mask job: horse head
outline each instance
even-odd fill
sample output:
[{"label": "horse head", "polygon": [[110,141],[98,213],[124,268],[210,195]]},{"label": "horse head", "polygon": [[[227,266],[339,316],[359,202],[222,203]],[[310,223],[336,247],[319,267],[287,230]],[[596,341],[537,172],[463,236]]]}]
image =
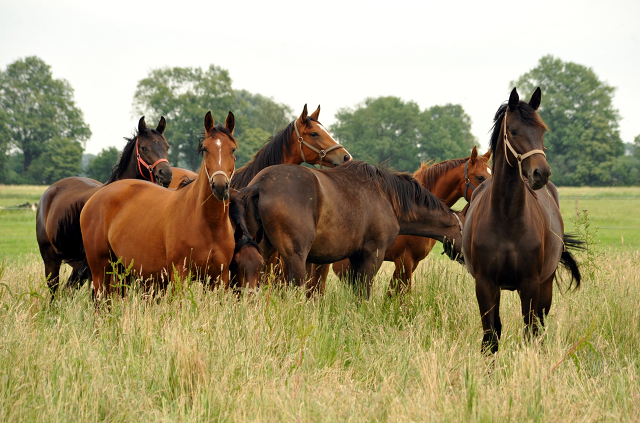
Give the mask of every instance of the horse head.
[{"label": "horse head", "polygon": [[311,164],[320,164],[321,166],[336,167],[352,159],[352,157],[344,147],[338,144],[324,127],[318,120],[320,111],[320,105],[312,114],[308,115],[307,106],[305,103],[301,116],[293,122],[298,140],[302,161]]},{"label": "horse head", "polygon": [[144,115],[139,121],[136,142],[136,158],[139,171],[143,178],[162,186],[168,187],[172,180],[172,171],[168,159],[168,155],[169,145],[163,134],[166,128],[166,122],[164,117],[161,118],[156,129],[147,129]]},{"label": "horse head", "polygon": [[538,190],[546,185],[551,175],[551,170],[546,160],[543,138],[545,132],[548,128],[536,112],[541,102],[541,91],[538,86],[528,103],[519,100],[519,96],[515,87],[512,91],[508,102],[507,109],[503,122],[503,130],[505,157],[510,165],[519,167],[521,178],[534,190]]},{"label": "horse head", "polygon": [[485,154],[481,156],[478,153],[475,145],[472,150],[471,155],[465,163],[464,176],[464,183],[461,184],[462,197],[469,201],[474,190],[487,179],[491,177],[491,169],[489,165],[489,160],[491,156],[491,150],[489,149]]},{"label": "horse head", "polygon": [[235,119],[233,113],[229,112],[224,125],[215,126],[211,112],[207,112],[204,120],[205,136],[200,143],[198,149],[199,153],[203,153],[203,161],[202,165],[205,169],[206,174],[213,194],[219,201],[229,200],[229,187],[230,181],[235,171],[235,163],[236,159],[234,154],[237,148],[237,142],[233,136],[233,132],[235,125]]}]

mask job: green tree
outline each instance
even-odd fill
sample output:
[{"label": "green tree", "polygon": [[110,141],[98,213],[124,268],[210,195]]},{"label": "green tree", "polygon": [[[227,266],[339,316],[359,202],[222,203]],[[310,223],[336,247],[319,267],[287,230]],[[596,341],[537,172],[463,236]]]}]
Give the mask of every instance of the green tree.
[{"label": "green tree", "polygon": [[82,172],[81,163],[83,149],[81,145],[66,138],[55,136],[46,144],[42,152],[32,163],[28,170],[28,180],[37,184],[51,184],[61,179],[78,175]]},{"label": "green tree", "polygon": [[537,66],[510,84],[517,86],[520,93],[532,93],[538,85],[542,90],[542,104],[538,112],[551,131],[545,136],[545,145],[547,149],[547,159],[552,169],[554,183],[561,185],[600,185],[613,183],[611,171],[617,157],[623,154],[623,144],[620,138],[618,129],[619,115],[617,110],[612,107],[612,100],[615,89],[599,79],[592,69],[572,62],[566,62],[549,55],[541,58]]},{"label": "green tree", "polygon": [[475,144],[475,140],[470,131],[471,120],[460,105],[435,106],[421,112],[418,105],[412,101],[406,102],[396,97],[368,98],[354,109],[340,109],[336,115],[337,123],[331,126],[331,131],[355,158],[376,163],[387,162],[390,167],[396,170],[412,172],[418,168],[422,161],[434,160],[438,161],[467,156]]},{"label": "green tree", "polygon": [[117,148],[112,146],[102,150],[89,164],[86,171],[88,177],[104,183],[109,179],[113,167],[116,163],[118,158],[119,152]]},{"label": "green tree", "polygon": [[[55,156],[55,151],[50,146],[53,142],[58,146],[64,146],[65,151],[82,151],[85,142],[92,135],[89,126],[85,124],[81,110],[76,107],[73,97],[73,89],[66,80],[53,78],[50,67],[38,57],[32,56],[17,61],[9,65],[6,70],[0,72],[0,134],[5,139],[0,144],[4,164],[8,154],[21,155],[22,161],[21,173],[25,182],[37,182],[41,180],[40,168],[31,170],[31,166],[46,152]],[[75,153],[67,157],[57,157],[56,162],[62,164],[62,168],[68,170],[80,166],[80,160]],[[72,164],[71,160],[79,160]],[[36,178],[29,181],[30,176]]]}]

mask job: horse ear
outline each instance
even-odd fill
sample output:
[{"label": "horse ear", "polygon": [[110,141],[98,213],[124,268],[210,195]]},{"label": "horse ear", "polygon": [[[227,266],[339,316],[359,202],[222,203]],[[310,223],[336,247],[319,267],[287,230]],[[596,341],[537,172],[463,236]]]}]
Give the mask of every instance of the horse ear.
[{"label": "horse ear", "polygon": [[138,128],[138,132],[139,134],[144,132],[148,129],[147,128],[145,121],[145,118],[146,117],[142,116],[139,121]]},{"label": "horse ear", "polygon": [[519,96],[517,92],[516,87],[514,87],[510,95],[509,101],[508,103],[509,109],[512,113],[516,108],[519,102]]},{"label": "horse ear", "polygon": [[164,134],[166,127],[166,121],[164,117],[162,115],[161,118],[157,127],[156,130],[158,132],[161,134]]},{"label": "horse ear", "polygon": [[204,124],[205,130],[207,134],[211,133],[214,127],[214,120],[212,116],[210,111],[208,111],[204,119]]},{"label": "horse ear", "polygon": [[299,118],[300,122],[303,124],[305,124],[308,116],[307,105],[308,104],[305,104],[302,112]]},{"label": "horse ear", "polygon": [[309,116],[317,121],[318,119],[319,121],[320,106],[319,104],[317,108],[317,109]]},{"label": "horse ear", "polygon": [[474,146],[471,153],[470,160],[470,161],[474,161],[477,157],[478,155],[477,148],[478,147]]},{"label": "horse ear", "polygon": [[235,126],[235,119],[234,115],[230,110],[229,112],[225,122],[225,125],[228,131],[233,135],[233,133]]},{"label": "horse ear", "polygon": [[533,94],[529,102],[529,104],[534,110],[538,109],[541,103],[541,91],[540,87],[537,87],[537,88]]},{"label": "horse ear", "polygon": [[490,149],[482,156],[485,157],[488,161],[488,158],[489,160],[492,154],[492,150]]}]

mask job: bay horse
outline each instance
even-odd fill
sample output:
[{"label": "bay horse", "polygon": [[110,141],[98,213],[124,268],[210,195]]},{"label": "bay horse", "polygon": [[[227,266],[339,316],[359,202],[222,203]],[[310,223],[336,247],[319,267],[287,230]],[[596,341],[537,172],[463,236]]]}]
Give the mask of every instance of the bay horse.
[{"label": "bay horse", "polygon": [[[423,163],[413,176],[422,186],[444,202],[447,207],[452,207],[460,198],[464,198],[468,203],[475,188],[491,177],[491,170],[489,166],[490,150],[482,156],[478,155],[477,148],[474,146],[469,157],[444,161],[431,165]],[[435,239],[409,235],[399,235],[391,247],[385,253],[384,260],[394,262],[395,270],[389,284],[388,295],[393,295],[410,290],[412,277],[418,265],[430,252],[436,243]],[[350,271],[349,260],[347,259],[333,264],[333,270],[339,278],[343,278]]]},{"label": "bay horse", "polygon": [[115,280],[106,281],[105,272],[110,270],[112,261],[120,260],[125,267],[133,265],[133,269],[138,276],[160,283],[166,283],[165,279],[173,280],[176,275],[183,277],[190,275],[210,277],[212,286],[220,282],[224,287],[228,286],[228,271],[235,245],[234,233],[229,216],[229,180],[234,171],[237,143],[233,135],[235,119],[230,111],[224,125],[216,125],[209,111],[204,118],[205,135],[199,141],[198,150],[204,157],[197,179],[176,190],[167,190],[144,181],[126,180],[115,182],[103,188],[88,201],[82,212],[80,221],[87,258],[91,270],[95,295],[99,297],[111,294]]},{"label": "bay horse", "polygon": [[249,231],[259,237],[263,234],[264,255],[268,258],[274,250],[279,253],[285,264],[288,282],[305,286],[308,294],[322,289],[314,281],[306,282],[306,261],[326,265],[349,257],[352,268],[352,276],[349,280],[353,287],[363,290],[365,297],[369,298],[373,278],[382,263],[384,255],[400,233],[453,241],[459,253],[462,227],[458,216],[408,174],[391,173],[363,162],[352,160],[336,168],[321,170],[289,165],[274,166],[261,171],[240,194]]},{"label": "bay horse", "polygon": [[543,139],[546,126],[536,111],[541,104],[541,89],[537,88],[528,103],[520,100],[514,87],[507,103],[500,106],[495,115],[490,144],[494,157],[492,176],[474,194],[467,212],[462,245],[464,260],[468,270],[475,280],[476,290],[483,330],[482,349],[484,353],[497,353],[502,326],[499,313],[501,290],[516,290],[520,297],[526,337],[537,334],[536,317],[542,326],[552,303],[553,283],[558,266],[562,264],[569,269],[576,288],[580,286],[581,276],[577,263],[567,248],[578,244],[565,234],[556,189],[549,180],[551,170],[546,160]]},{"label": "bay horse", "polygon": [[108,181],[104,184],[93,179],[82,177],[71,177],[55,182],[43,193],[38,206],[36,218],[36,235],[41,255],[43,259],[48,286],[53,294],[58,290],[60,265],[65,261],[73,268],[68,284],[78,287],[86,280],[90,280],[91,276],[86,261],[80,225],[80,214],[85,204],[91,196],[104,186],[121,179],[145,179],[163,186],[168,186],[172,179],[172,172],[168,162],[168,153],[169,145],[163,134],[166,128],[166,120],[162,116],[155,130],[147,127],[144,116],[138,121],[138,127],[132,138],[124,138],[127,142],[113,168]]}]

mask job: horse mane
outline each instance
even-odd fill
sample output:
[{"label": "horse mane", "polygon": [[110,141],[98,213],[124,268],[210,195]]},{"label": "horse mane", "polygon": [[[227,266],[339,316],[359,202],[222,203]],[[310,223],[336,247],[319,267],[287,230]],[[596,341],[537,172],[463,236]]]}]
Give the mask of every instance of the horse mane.
[{"label": "horse mane", "polygon": [[374,166],[362,161],[352,160],[336,168],[335,171],[340,172],[354,172],[373,185],[380,194],[388,196],[390,200],[395,213],[399,218],[406,219],[410,219],[415,218],[415,211],[413,206],[424,206],[431,210],[449,211],[442,201],[426,189],[410,174],[403,172],[391,172],[383,168]]},{"label": "horse mane", "polygon": [[[237,145],[237,141],[231,132],[222,124],[217,124],[219,125],[215,125],[211,132],[210,136],[213,137],[216,133],[221,132],[233,141]],[[201,132],[197,134],[199,142],[198,147],[198,155],[202,155],[204,151],[203,146],[203,142],[207,137],[207,133]]]},{"label": "horse mane", "polygon": [[185,187],[195,181],[195,177],[194,179],[190,179],[187,175],[184,175],[181,180],[176,190],[179,190]]},{"label": "horse mane", "polygon": [[162,134],[154,129],[150,128],[146,128],[143,132],[139,132],[136,128],[131,138],[123,137],[127,142],[125,146],[119,155],[116,163],[112,168],[111,175],[105,185],[107,185],[120,179],[127,169],[127,166],[130,160],[135,154],[135,149],[136,139],[140,136],[146,137],[154,135],[162,136]]},{"label": "horse mane", "polygon": [[441,176],[451,170],[463,164],[469,160],[469,157],[465,158],[448,160],[436,164],[426,163],[422,163],[420,168],[413,174],[414,178],[419,181],[422,186],[429,190],[433,189],[436,183]]},{"label": "horse mane", "polygon": [[[546,130],[550,129],[547,126],[534,109],[527,103],[523,101],[519,101],[517,107],[521,120],[525,123]],[[496,152],[500,134],[502,128],[503,122],[508,105],[508,102],[504,102],[498,109],[494,117],[494,123],[492,129],[492,133],[490,141],[490,147],[491,151]]]},{"label": "horse mane", "polygon": [[[246,187],[253,178],[262,170],[273,165],[282,164],[284,160],[284,150],[286,146],[289,154],[293,153],[287,142],[289,138],[294,132],[294,123],[298,119],[294,119],[291,123],[284,127],[274,136],[269,137],[265,142],[262,148],[256,152],[250,161],[242,167],[236,170],[235,174],[231,182],[231,187],[235,189],[240,189]],[[306,124],[312,121],[318,122],[317,120],[307,116]]]}]

